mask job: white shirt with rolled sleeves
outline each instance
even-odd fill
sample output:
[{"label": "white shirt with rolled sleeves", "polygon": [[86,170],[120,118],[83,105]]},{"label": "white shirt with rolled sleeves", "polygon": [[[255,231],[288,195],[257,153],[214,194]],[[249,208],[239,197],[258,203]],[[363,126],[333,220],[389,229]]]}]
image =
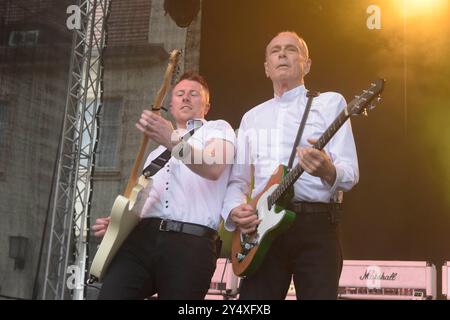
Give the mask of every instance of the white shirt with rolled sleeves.
[{"label": "white shirt with rolled sleeves", "polygon": [[[155,217],[199,224],[217,230],[220,222],[223,202],[230,173],[232,167],[228,165],[218,180],[209,180],[198,175],[190,170],[181,160],[171,157],[164,167],[153,176],[153,183],[147,199],[141,212],[141,218]],[[228,141],[235,145],[235,134],[231,126],[224,120],[210,121],[202,120],[203,124],[187,142],[199,149],[203,149],[211,139],[220,139]],[[144,168],[167,148],[160,146],[148,155]],[[193,128],[193,121],[187,121],[187,132]]]},{"label": "white shirt with rolled sleeves", "polygon": [[[293,146],[307,102],[306,88],[302,85],[263,103],[253,108],[243,116],[238,133],[235,163],[232,170],[226,195],[222,215],[228,215],[232,209],[246,202],[246,196],[249,192],[250,180],[250,163],[254,165],[254,187],[252,193],[252,198],[261,192],[279,164],[288,165]],[[324,148],[336,168],[336,179],[334,185],[329,185],[322,179],[304,172],[294,185],[295,199],[308,202],[320,202],[327,203],[336,198],[342,199],[342,191],[349,191],[359,181],[359,173],[357,155],[350,120],[348,120],[337,132]],[[325,92],[314,98],[311,107],[300,143],[301,147],[311,146],[306,139],[318,139],[346,106],[346,102],[343,96],[334,92]],[[234,224],[229,218],[225,224],[225,228],[230,231],[234,230]],[[299,162],[296,154],[293,167]]]}]

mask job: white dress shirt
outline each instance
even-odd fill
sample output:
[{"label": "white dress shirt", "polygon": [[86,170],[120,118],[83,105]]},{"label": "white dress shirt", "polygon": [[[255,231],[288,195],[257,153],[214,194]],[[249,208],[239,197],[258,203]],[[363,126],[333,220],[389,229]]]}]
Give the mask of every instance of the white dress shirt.
[{"label": "white dress shirt", "polygon": [[[224,203],[223,214],[228,214],[232,209],[245,202],[250,187],[251,169],[250,164],[254,164],[254,187],[252,193],[252,198],[262,191],[279,164],[288,165],[293,146],[307,102],[306,88],[302,85],[269,100],[253,108],[243,116],[238,133],[235,165],[233,167]],[[324,148],[336,168],[336,179],[334,185],[329,185],[322,179],[304,172],[294,184],[295,199],[300,201],[328,203],[337,197],[342,199],[342,191],[348,191],[358,182],[359,174],[357,155],[350,121],[348,119]],[[326,92],[314,98],[311,107],[300,143],[301,147],[312,146],[307,142],[308,138],[318,139],[344,108],[346,104],[344,97],[338,93]],[[225,226],[228,230],[234,230],[234,225],[228,220]],[[299,162],[296,154],[293,167]]]},{"label": "white dress shirt", "polygon": [[[164,167],[153,176],[153,185],[150,190],[148,197],[141,212],[141,218],[155,217],[199,224],[217,230],[219,225],[223,202],[231,169],[227,167],[218,179],[214,181],[202,177],[191,171],[181,160],[171,157]],[[197,130],[187,142],[198,149],[203,149],[211,139],[220,139],[228,141],[235,146],[235,134],[232,128],[227,122],[222,120],[212,121],[203,120],[203,126]],[[167,148],[160,146],[148,155],[144,168]],[[187,124],[187,131],[191,130],[194,122],[190,120]]]}]

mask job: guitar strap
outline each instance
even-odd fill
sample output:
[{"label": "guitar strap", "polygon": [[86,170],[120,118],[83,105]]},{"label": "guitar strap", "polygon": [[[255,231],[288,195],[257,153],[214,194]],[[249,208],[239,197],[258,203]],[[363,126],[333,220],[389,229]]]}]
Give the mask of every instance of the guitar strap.
[{"label": "guitar strap", "polygon": [[288,168],[289,172],[292,167],[296,152],[296,149],[300,142],[304,129],[306,122],[311,106],[314,97],[318,96],[320,92],[312,91],[308,91],[306,95],[308,98],[304,113],[297,134],[293,147],[290,157],[288,165]]},{"label": "guitar strap", "polygon": [[[146,178],[148,178],[152,176],[165,166],[165,164],[169,161],[172,156],[172,152],[166,149],[165,151],[164,151],[158,156],[145,168],[144,169],[142,173]],[[203,122],[199,120],[194,120],[194,126],[191,130],[181,137],[181,140],[186,141],[203,125]]]}]

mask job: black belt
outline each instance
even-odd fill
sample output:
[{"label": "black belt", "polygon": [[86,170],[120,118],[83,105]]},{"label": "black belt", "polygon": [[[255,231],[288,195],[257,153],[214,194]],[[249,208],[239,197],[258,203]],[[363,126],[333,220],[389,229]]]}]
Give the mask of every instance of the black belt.
[{"label": "black belt", "polygon": [[152,224],[158,224],[158,230],[162,232],[177,232],[184,233],[200,237],[205,237],[210,239],[214,241],[218,239],[218,235],[217,231],[208,227],[202,225],[184,222],[172,220],[166,220],[158,218],[147,218],[143,220],[148,220]]},{"label": "black belt", "polygon": [[289,204],[286,209],[293,211],[296,213],[325,213],[338,210],[342,210],[342,203],[318,203],[308,202],[294,201],[290,203]]}]

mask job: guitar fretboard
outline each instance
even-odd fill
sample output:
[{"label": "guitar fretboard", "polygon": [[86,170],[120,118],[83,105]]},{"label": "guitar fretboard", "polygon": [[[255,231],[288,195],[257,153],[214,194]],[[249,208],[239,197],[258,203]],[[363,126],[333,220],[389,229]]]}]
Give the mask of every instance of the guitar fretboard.
[{"label": "guitar fretboard", "polygon": [[[283,195],[295,182],[303,173],[304,171],[300,165],[301,164],[297,164],[283,179],[276,189],[272,193],[268,198],[268,203],[270,209]],[[338,130],[345,122],[349,117],[346,107],[339,115],[327,129],[312,147],[318,150],[322,150]]]}]

